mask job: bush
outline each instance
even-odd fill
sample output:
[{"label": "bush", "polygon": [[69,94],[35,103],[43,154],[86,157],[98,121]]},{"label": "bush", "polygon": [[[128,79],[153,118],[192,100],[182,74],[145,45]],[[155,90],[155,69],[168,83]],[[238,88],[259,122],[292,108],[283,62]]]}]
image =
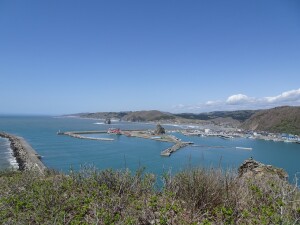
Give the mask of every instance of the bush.
[{"label": "bush", "polygon": [[275,177],[256,179],[247,179],[239,178],[234,172],[225,172],[218,169],[192,169],[181,172],[174,176],[167,175],[163,176],[164,185],[159,189],[157,189],[155,175],[144,173],[143,168],[132,174],[129,170],[116,171],[112,170],[101,171],[87,167],[78,172],[70,172],[68,176],[54,171],[49,171],[42,177],[32,172],[0,171],[0,218],[1,224],[295,224],[299,223],[300,212],[299,191],[297,187]]}]

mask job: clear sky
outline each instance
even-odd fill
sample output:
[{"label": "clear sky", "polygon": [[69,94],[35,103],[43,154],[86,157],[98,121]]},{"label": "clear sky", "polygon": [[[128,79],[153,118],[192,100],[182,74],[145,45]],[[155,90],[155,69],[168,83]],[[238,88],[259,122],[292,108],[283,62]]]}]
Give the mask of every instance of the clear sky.
[{"label": "clear sky", "polygon": [[0,0],[0,113],[35,114],[56,114],[103,111],[119,111],[153,109],[174,112],[197,112],[246,108],[262,108],[280,105],[300,105],[300,0],[252,0],[244,1],[218,0],[170,1],[154,0],[110,0],[102,1],[50,0],[46,1],[18,0]]}]

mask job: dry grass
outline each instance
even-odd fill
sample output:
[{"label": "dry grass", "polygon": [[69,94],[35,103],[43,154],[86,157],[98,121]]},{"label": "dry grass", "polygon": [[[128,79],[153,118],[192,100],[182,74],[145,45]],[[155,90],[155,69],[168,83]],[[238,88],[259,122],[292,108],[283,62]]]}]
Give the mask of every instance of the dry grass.
[{"label": "dry grass", "polygon": [[238,178],[234,172],[226,172],[216,169],[190,169],[173,176],[167,174],[163,176],[164,185],[159,191],[156,187],[156,179],[153,174],[145,174],[142,169],[133,174],[129,170],[121,171],[108,170],[100,171],[93,168],[85,168],[79,172],[71,172],[68,176],[60,174],[54,171],[49,171],[45,178],[31,172],[18,172],[4,171],[0,173],[0,218],[1,224],[299,224],[300,213],[299,192],[298,188],[273,176],[264,177],[260,179],[247,179]]}]

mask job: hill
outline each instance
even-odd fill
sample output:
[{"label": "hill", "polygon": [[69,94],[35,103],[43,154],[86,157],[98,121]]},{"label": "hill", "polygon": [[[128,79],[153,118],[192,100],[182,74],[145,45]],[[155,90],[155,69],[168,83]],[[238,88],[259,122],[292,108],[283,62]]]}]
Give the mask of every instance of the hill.
[{"label": "hill", "polygon": [[198,114],[188,113],[176,114],[176,116],[177,116],[188,119],[194,119],[207,120],[211,120],[219,118],[231,118],[240,122],[244,122],[245,120],[249,118],[255,113],[259,111],[260,110],[238,110],[236,111],[218,111],[203,113]]},{"label": "hill", "polygon": [[218,124],[223,124],[223,123],[235,125],[239,125],[247,119],[256,112],[259,110],[250,110],[228,111],[220,111],[205,113],[196,114],[190,113],[174,114],[166,112],[162,112],[157,110],[151,110],[147,111],[143,110],[144,111],[138,111],[116,112],[107,112],[85,113],[74,114],[71,116],[78,116],[83,118],[104,119],[116,119],[126,121],[136,122],[165,121],[167,120],[172,122],[181,123],[203,123],[212,122]]},{"label": "hill", "polygon": [[278,133],[283,133],[300,134],[300,107],[282,106],[283,107],[278,107],[266,110],[262,110],[254,114],[241,125],[242,129],[252,130],[256,130],[273,132]]},{"label": "hill", "polygon": [[300,134],[300,107],[283,106],[265,110],[248,110],[226,111],[216,111],[212,112],[195,114],[191,113],[172,114],[167,112],[163,112],[156,110],[143,111],[111,112],[82,113],[78,114],[73,114],[73,116],[78,116],[83,118],[104,119],[114,119],[135,122],[163,122],[165,121],[177,123],[188,123],[203,124],[212,123],[222,125],[242,128],[248,130],[256,130],[280,133],[285,133]]},{"label": "hill", "polygon": [[136,122],[137,121],[145,122],[146,121],[153,121],[166,120],[170,120],[175,119],[175,116],[170,113],[166,113],[155,110],[152,110],[148,111],[138,111],[129,113],[122,118],[123,120],[128,121]]},{"label": "hill", "polygon": [[82,118],[86,118],[99,119],[120,119],[120,120],[126,115],[132,112],[97,112],[95,113],[85,113],[75,114],[73,115],[78,116]]},{"label": "hill", "polygon": [[105,119],[117,119],[125,121],[138,122],[161,121],[159,120],[170,120],[175,119],[175,116],[170,113],[161,112],[157,110],[151,110],[147,111],[143,110],[145,111],[137,111],[131,112],[133,111],[123,112],[104,112],[88,113],[74,114],[76,115],[83,118]]}]

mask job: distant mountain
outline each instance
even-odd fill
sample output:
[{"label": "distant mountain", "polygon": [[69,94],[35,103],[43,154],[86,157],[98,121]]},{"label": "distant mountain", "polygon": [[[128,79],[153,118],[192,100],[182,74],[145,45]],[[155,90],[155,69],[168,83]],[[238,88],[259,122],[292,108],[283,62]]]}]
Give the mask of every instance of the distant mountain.
[{"label": "distant mountain", "polygon": [[143,121],[141,122],[150,121],[155,121],[166,120],[170,120],[175,119],[175,116],[173,114],[169,113],[162,112],[155,110],[152,110],[148,111],[141,111],[131,112],[126,115],[122,118],[122,120],[135,122],[138,121]]},{"label": "distant mountain", "polygon": [[239,126],[241,123],[247,119],[257,111],[251,110],[229,111],[220,111],[205,113],[196,114],[188,113],[178,114],[174,114],[166,112],[162,112],[157,110],[151,110],[147,111],[138,111],[116,112],[107,112],[85,113],[74,114],[71,116],[78,116],[82,118],[104,119],[114,119],[126,121],[137,122],[153,122],[166,121],[178,123],[193,123],[204,124],[211,123],[234,126],[235,127]]},{"label": "distant mountain", "polygon": [[170,113],[161,112],[156,110],[151,110],[149,111],[139,111],[131,112],[133,111],[123,112],[104,112],[90,113],[86,113],[76,114],[79,116],[83,118],[106,119],[117,119],[125,121],[138,122],[161,121],[159,120],[170,120],[175,119],[175,116]]},{"label": "distant mountain", "polygon": [[248,130],[257,130],[273,132],[279,133],[283,133],[300,134],[300,107],[282,106],[284,107],[278,107],[266,110],[262,110],[254,114],[248,119],[243,123],[241,127]]},{"label": "distant mountain", "polygon": [[83,118],[106,119],[114,119],[135,122],[160,122],[165,121],[177,123],[189,123],[206,124],[211,123],[228,126],[239,127],[249,130],[257,130],[274,132],[300,134],[300,107],[293,107],[286,106],[265,110],[249,110],[227,111],[218,111],[206,113],[194,114],[190,113],[174,114],[155,110],[143,111],[111,112],[83,113],[77,114],[73,114],[73,116],[78,116]]},{"label": "distant mountain", "polygon": [[100,119],[104,119],[102,120],[109,119],[121,119],[126,115],[132,112],[97,112],[95,113],[86,113],[74,114],[76,115],[83,118],[87,118]]}]

